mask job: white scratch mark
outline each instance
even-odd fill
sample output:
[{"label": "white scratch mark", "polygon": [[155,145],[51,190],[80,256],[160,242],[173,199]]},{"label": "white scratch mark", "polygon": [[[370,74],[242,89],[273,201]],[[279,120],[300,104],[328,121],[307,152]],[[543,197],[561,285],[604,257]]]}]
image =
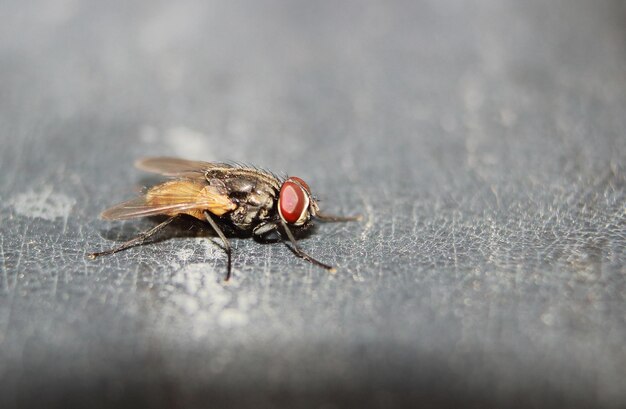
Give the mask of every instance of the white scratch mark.
[{"label": "white scratch mark", "polygon": [[417,228],[419,219],[418,214],[418,207],[417,203],[413,203],[412,210],[412,218],[413,230],[412,228],[413,233],[413,237],[417,237]]},{"label": "white scratch mark", "polygon": [[397,202],[395,201],[394,201],[391,208],[392,212],[391,219],[391,239],[395,239],[396,219],[397,212],[396,210],[397,206]]},{"label": "white scratch mark", "polygon": [[209,238],[205,237],[194,237],[194,238],[185,239],[192,243],[185,242],[187,246],[176,251],[173,256],[169,261],[169,265],[172,270],[177,270],[186,268],[185,265],[194,261],[194,256],[197,252],[198,249],[200,253],[200,259],[204,262],[210,260],[217,260],[223,257],[226,258],[226,254],[222,250],[219,245]]},{"label": "white scratch mark", "polygon": [[17,280],[19,276],[19,269],[21,265],[22,258],[24,251],[24,246],[26,245],[26,241],[27,233],[29,225],[27,223],[24,227],[24,230],[22,236],[21,235],[22,239],[20,246],[16,263],[15,268],[16,275],[14,285],[17,285]]},{"label": "white scratch mark", "polygon": [[0,288],[0,289],[4,288],[8,291],[9,286],[7,270],[6,265],[6,259],[4,251],[4,237],[0,235],[0,255],[2,263],[1,266],[2,266],[2,270],[3,284]]},{"label": "white scratch mark", "polygon": [[543,313],[540,318],[543,323],[547,326],[552,326],[554,323],[554,316],[550,313]]},{"label": "white scratch mark", "polygon": [[184,262],[189,260],[193,255],[195,252],[193,249],[189,248],[184,248],[180,250],[178,250],[175,254],[176,256],[179,260]]},{"label": "white scratch mark", "polygon": [[361,234],[361,240],[364,241],[369,238],[369,234],[373,226],[373,221],[374,219],[372,206],[369,200],[365,195],[361,194],[361,198],[365,209],[366,217],[366,221],[365,225]]},{"label": "white scratch mark", "polygon": [[244,326],[249,322],[248,312],[257,302],[256,295],[243,292],[232,292],[228,287],[237,287],[238,283],[234,280],[230,281],[228,285],[224,285],[222,272],[210,264],[206,263],[194,263],[184,267],[172,275],[172,282],[180,287],[184,291],[174,293],[169,297],[175,305],[186,313],[198,324],[193,326],[198,332],[198,336],[204,336],[211,323],[226,328],[232,328]]},{"label": "white scratch mark", "polygon": [[456,232],[457,224],[456,215],[453,215],[452,220],[451,230],[452,234],[453,257],[454,261],[454,269],[457,274],[458,272],[458,256],[457,249],[456,236]]},{"label": "white scratch mark", "polygon": [[214,260],[218,259],[222,257],[227,257],[224,251],[219,244],[210,238],[201,237],[195,239],[197,246],[204,250],[204,260]]},{"label": "white scratch mark", "polygon": [[72,208],[76,202],[76,200],[63,194],[53,192],[53,186],[45,186],[42,190],[38,191],[31,190],[17,195],[9,201],[14,209],[16,214],[27,217],[36,218],[40,218],[45,220],[54,221],[59,218],[63,218],[64,222],[63,233],[66,230],[68,218]]}]

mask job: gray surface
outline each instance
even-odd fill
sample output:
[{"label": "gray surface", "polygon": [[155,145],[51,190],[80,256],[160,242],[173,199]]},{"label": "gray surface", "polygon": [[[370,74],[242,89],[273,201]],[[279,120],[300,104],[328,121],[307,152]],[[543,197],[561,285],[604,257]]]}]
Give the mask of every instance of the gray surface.
[{"label": "gray surface", "polygon": [[[542,1],[270,2],[87,2],[60,0],[45,2],[4,1],[0,5],[0,399],[0,407],[156,407],[377,406],[412,403],[427,406],[626,406],[626,169],[626,9],[622,1]],[[209,160],[240,160],[301,176],[308,181],[328,211],[364,214],[363,223],[321,225],[301,246],[340,269],[334,277],[295,258],[285,247],[235,239],[234,278],[228,287],[221,284],[226,258],[207,233],[182,225],[168,231],[173,238],[94,262],[83,259],[86,252],[107,247],[154,224],[150,220],[111,224],[96,219],[102,208],[133,195],[147,176],[131,168],[136,157],[161,154]]]}]

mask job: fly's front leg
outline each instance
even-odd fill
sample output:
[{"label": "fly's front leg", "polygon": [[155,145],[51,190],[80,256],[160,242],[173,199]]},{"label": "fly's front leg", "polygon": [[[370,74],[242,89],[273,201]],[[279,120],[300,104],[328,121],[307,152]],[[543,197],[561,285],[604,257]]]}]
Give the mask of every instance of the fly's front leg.
[{"label": "fly's front leg", "polygon": [[227,264],[227,273],[225,281],[229,280],[231,276],[231,265],[232,267],[231,258],[232,248],[230,243],[222,231],[213,219],[208,211],[204,211],[204,214],[207,221],[211,226],[215,232],[216,232],[223,242],[228,259]]},{"label": "fly's front leg", "polygon": [[315,259],[311,256],[306,253],[299,247],[293,234],[290,230],[285,222],[281,220],[281,225],[293,247],[291,248],[295,255],[308,261],[315,265],[324,268],[328,270],[332,273],[336,272],[335,268],[327,264],[321,262]]},{"label": "fly's front leg", "polygon": [[265,222],[255,227],[253,231],[253,237],[261,241],[267,241],[269,236],[273,233],[278,233],[279,235],[278,228],[278,224],[275,222]]},{"label": "fly's front leg", "polygon": [[179,216],[173,216],[147,231],[142,233],[138,236],[130,240],[125,242],[118,246],[109,250],[98,252],[91,253],[86,256],[89,258],[94,259],[100,256],[109,255],[116,253],[135,246],[139,245],[143,243],[149,238],[155,235],[162,230],[174,220]]}]

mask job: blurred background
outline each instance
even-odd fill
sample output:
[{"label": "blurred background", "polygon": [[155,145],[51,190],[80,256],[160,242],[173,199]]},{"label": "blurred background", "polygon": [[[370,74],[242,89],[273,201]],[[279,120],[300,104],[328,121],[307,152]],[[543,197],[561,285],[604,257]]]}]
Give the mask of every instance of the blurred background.
[{"label": "blurred background", "polygon": [[[150,1],[4,0],[0,5],[0,408],[44,407],[317,407],[623,407],[626,403],[626,114],[626,4],[623,0],[321,1]],[[134,195],[147,181],[132,165],[137,158],[153,154],[193,159],[241,161],[305,178],[327,212],[364,215],[361,223],[321,224],[300,245],[314,256],[339,268],[335,276],[299,260],[284,246],[234,238],[234,278],[228,286],[221,283],[227,258],[211,233],[185,224],[172,227],[157,242],[93,262],[83,256],[154,226],[151,220],[110,223],[97,219],[102,209]]]}]

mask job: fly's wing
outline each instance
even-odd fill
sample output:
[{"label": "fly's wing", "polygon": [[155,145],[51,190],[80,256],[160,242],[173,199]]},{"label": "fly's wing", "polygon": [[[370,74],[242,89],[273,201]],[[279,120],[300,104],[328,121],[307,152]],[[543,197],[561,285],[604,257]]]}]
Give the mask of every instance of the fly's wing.
[{"label": "fly's wing", "polygon": [[142,170],[171,177],[178,177],[194,179],[199,178],[203,178],[208,169],[219,167],[233,167],[224,163],[197,161],[188,160],[169,157],[152,157],[138,160],[135,164],[136,167]]},{"label": "fly's wing", "polygon": [[203,211],[208,211],[213,214],[220,216],[235,209],[236,205],[221,188],[187,180],[175,180],[155,186],[147,191],[145,195],[119,204],[104,211],[101,215],[102,219],[113,220],[121,220],[156,215],[168,215],[187,214],[200,219],[204,218]]}]

